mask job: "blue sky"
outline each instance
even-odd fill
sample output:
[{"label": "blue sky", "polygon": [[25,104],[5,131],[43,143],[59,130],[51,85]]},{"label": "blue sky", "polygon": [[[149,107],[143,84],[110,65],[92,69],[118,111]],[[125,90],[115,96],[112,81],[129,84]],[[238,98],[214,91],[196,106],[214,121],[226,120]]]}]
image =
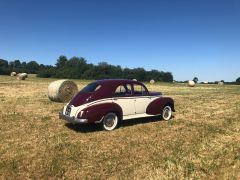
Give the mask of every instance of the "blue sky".
[{"label": "blue sky", "polygon": [[44,64],[55,64],[57,58],[61,55],[66,55],[67,57],[78,56],[85,57],[89,63],[96,64],[101,61],[105,61],[111,64],[120,65],[123,67],[142,67],[148,70],[155,69],[172,72],[175,80],[187,80],[197,76],[200,81],[213,81],[218,80],[235,81],[240,75],[240,0],[234,0],[146,0],[43,0],[39,1],[29,0],[0,0],[0,58],[8,60],[18,59],[27,61],[34,60]]}]

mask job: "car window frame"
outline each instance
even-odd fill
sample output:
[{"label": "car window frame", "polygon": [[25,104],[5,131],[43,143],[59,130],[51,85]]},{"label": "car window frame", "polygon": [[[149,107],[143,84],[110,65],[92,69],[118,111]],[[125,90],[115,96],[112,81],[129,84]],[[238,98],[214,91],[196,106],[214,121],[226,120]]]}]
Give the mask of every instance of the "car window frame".
[{"label": "car window frame", "polygon": [[[133,86],[132,87],[133,91],[132,89],[133,96],[137,97],[138,96],[149,96],[149,92],[147,88],[142,84],[135,83],[131,85]],[[135,90],[134,86],[139,86],[143,87],[144,91],[145,89],[146,94],[135,94]]]},{"label": "car window frame", "polygon": [[[116,87],[113,93],[114,95],[112,96],[117,98],[118,97],[129,97],[133,96],[133,88],[131,84],[129,83],[123,83],[125,84],[121,84]],[[120,86],[124,86],[122,87],[126,88],[124,87],[125,85],[130,87],[131,89],[130,88],[131,94],[123,95],[118,95],[120,96],[116,95],[116,91]]]}]

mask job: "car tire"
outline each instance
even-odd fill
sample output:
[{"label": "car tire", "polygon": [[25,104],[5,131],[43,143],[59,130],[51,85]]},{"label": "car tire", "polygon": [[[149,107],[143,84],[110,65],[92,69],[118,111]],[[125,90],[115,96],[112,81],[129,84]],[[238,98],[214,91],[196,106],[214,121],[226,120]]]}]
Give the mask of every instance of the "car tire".
[{"label": "car tire", "polygon": [[117,126],[119,122],[119,118],[116,113],[111,112],[111,113],[106,114],[103,119],[102,124],[103,129],[107,131],[111,131],[115,129]]},{"label": "car tire", "polygon": [[171,119],[172,115],[172,110],[171,106],[168,105],[164,106],[164,107],[162,111],[162,116],[163,120],[168,121]]}]

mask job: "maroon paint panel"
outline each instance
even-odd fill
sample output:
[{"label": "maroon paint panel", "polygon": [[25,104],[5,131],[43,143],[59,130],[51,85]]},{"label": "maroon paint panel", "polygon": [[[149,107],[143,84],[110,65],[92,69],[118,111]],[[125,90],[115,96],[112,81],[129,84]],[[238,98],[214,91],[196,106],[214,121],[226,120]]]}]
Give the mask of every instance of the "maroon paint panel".
[{"label": "maroon paint panel", "polygon": [[162,110],[163,110],[164,106],[168,104],[171,105],[173,111],[175,111],[174,108],[174,102],[172,98],[166,97],[161,97],[153,101],[149,104],[147,108],[146,113],[150,115],[156,115],[161,114]]},{"label": "maroon paint panel", "polygon": [[72,97],[74,98],[70,101],[69,105],[71,106],[72,105],[75,107],[82,105],[88,102],[91,97],[91,93],[80,93],[79,91],[79,93],[74,96],[76,97]]},{"label": "maroon paint panel", "polygon": [[105,117],[105,115],[110,112],[114,112],[118,114],[120,119],[122,118],[122,110],[120,106],[115,103],[102,103],[104,104],[99,104],[88,107],[82,110],[84,111],[83,115],[80,118],[78,114],[78,118],[87,119],[89,123],[94,123],[96,121],[100,121],[104,115]]}]

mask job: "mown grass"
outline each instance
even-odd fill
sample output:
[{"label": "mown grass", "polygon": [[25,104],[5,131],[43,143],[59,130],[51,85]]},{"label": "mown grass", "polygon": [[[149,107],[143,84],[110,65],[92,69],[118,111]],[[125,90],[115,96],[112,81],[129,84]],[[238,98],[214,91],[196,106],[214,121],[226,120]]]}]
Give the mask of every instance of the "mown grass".
[{"label": "mown grass", "polygon": [[[240,86],[228,85],[221,86],[215,85],[199,85],[191,89],[183,84],[177,84],[157,83],[153,85],[146,84],[151,91],[162,91],[164,95],[173,97],[176,104],[176,112],[171,122],[161,121],[159,117],[133,120],[123,123],[121,127],[112,132],[101,131],[98,126],[83,125],[79,126],[70,125],[58,119],[58,113],[65,104],[50,102],[47,97],[47,86],[55,79],[43,79],[31,76],[25,81],[19,81],[12,77],[0,76],[0,178],[20,179],[31,178],[37,179],[60,178],[91,178],[95,179],[116,178],[130,179],[135,178],[160,179],[203,179],[207,178],[214,179],[240,179]],[[74,80],[81,89],[89,81]]]}]

